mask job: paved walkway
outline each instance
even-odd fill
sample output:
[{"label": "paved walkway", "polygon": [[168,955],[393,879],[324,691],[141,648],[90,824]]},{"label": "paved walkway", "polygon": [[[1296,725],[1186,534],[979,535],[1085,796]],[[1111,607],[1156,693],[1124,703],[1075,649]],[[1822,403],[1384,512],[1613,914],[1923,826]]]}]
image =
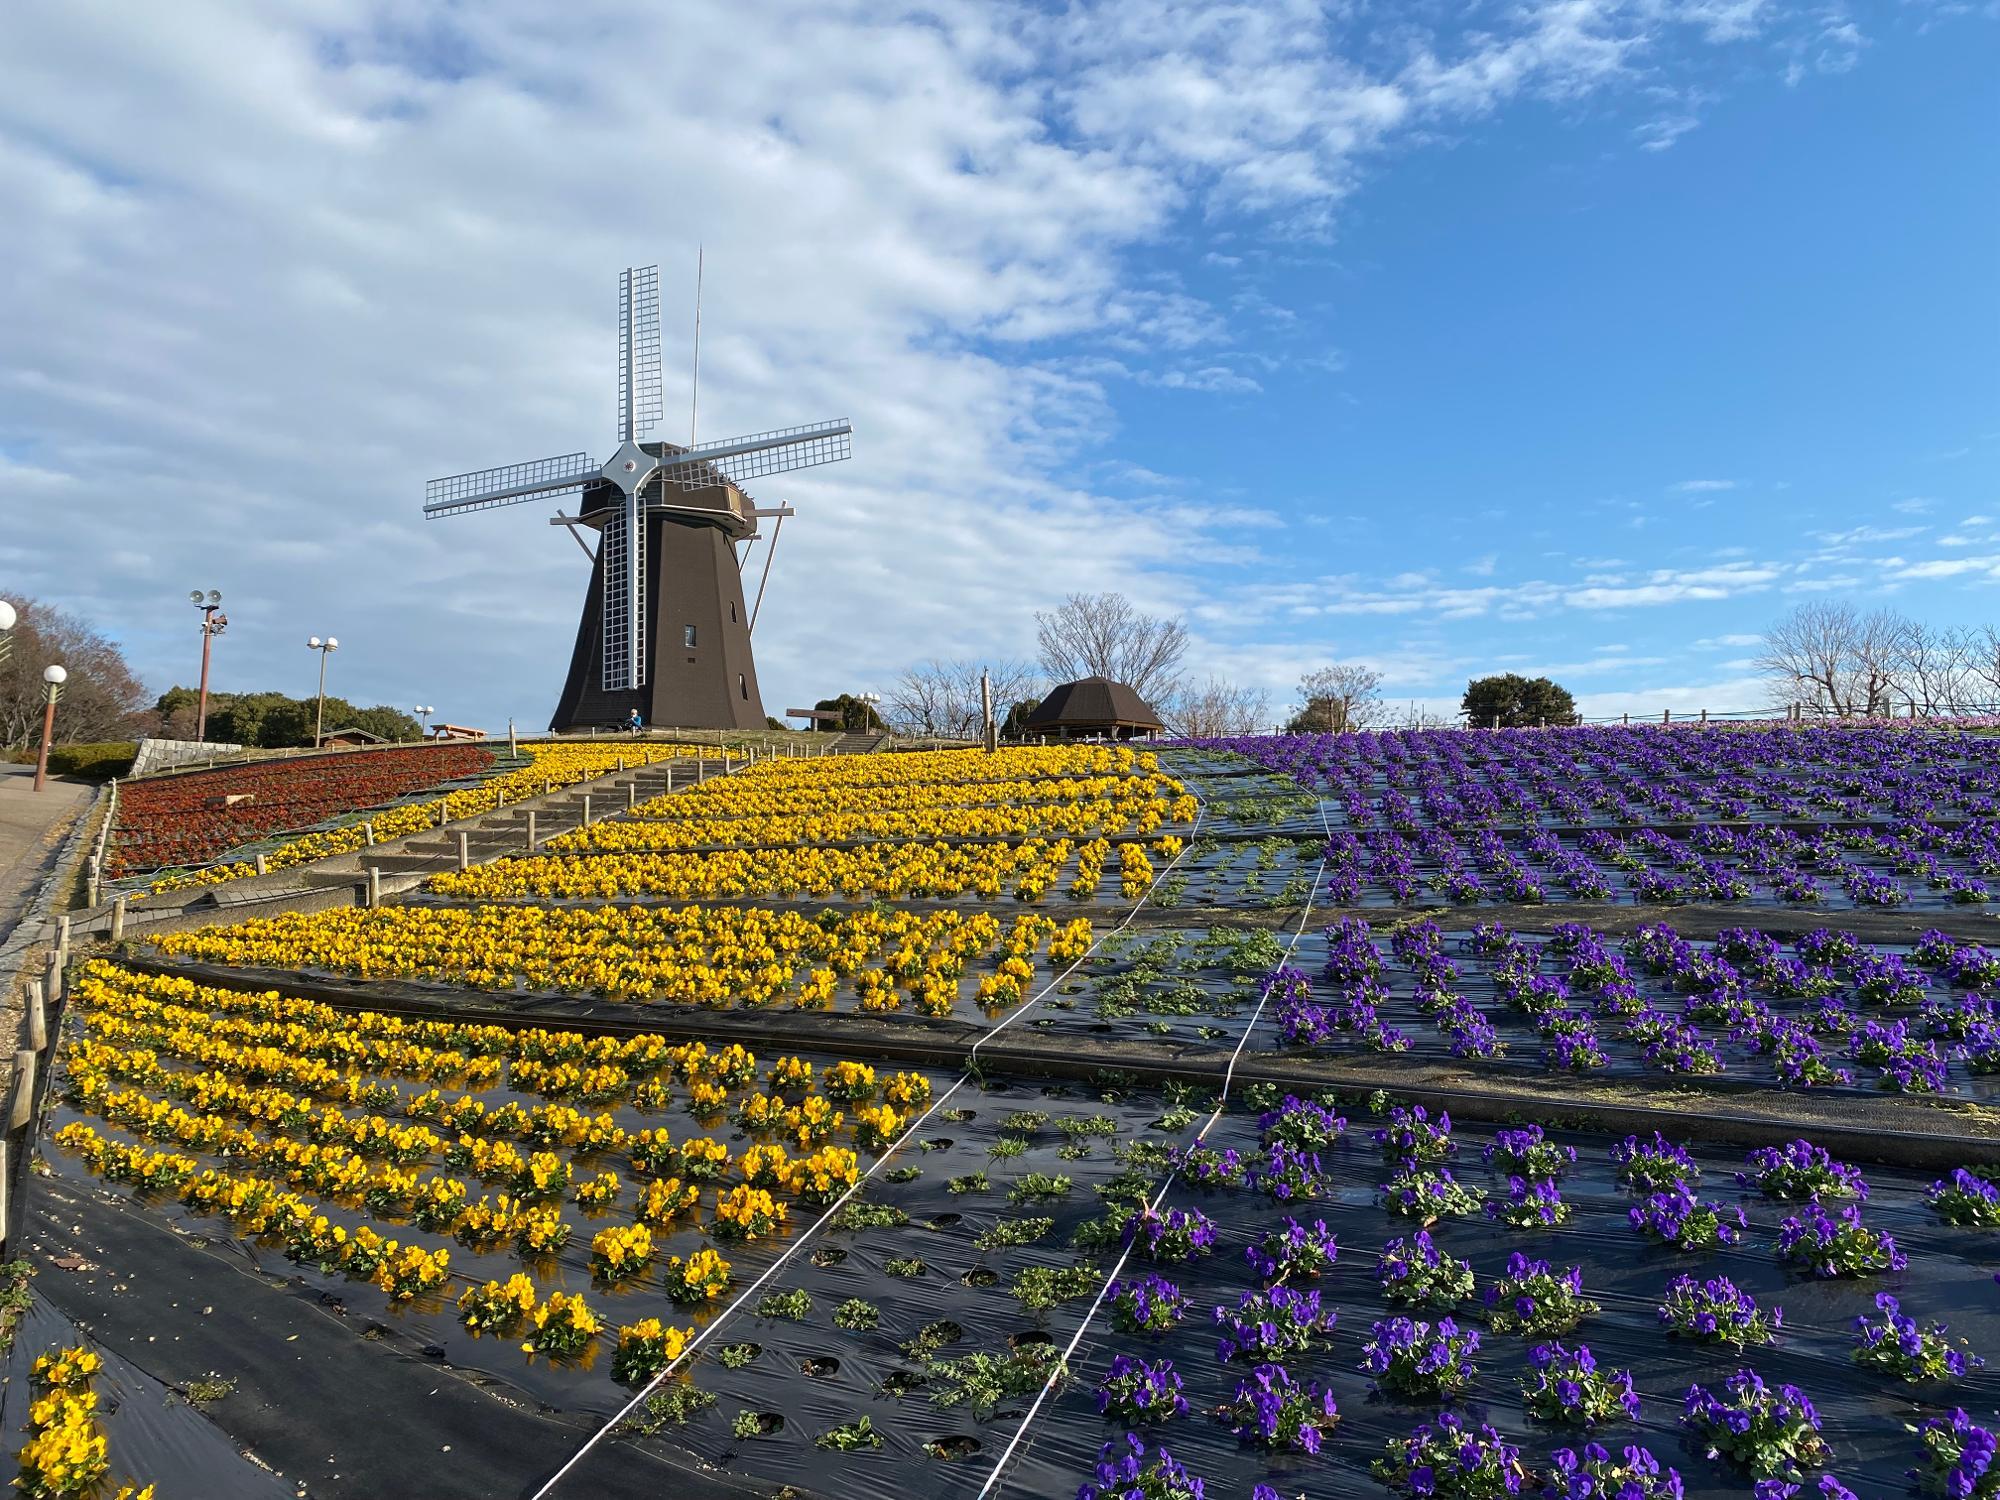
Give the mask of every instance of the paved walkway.
[{"label": "paved walkway", "polygon": [[40,794],[33,791],[33,767],[0,762],[0,946],[6,943],[74,817],[90,804],[97,788],[91,783],[51,777]]}]

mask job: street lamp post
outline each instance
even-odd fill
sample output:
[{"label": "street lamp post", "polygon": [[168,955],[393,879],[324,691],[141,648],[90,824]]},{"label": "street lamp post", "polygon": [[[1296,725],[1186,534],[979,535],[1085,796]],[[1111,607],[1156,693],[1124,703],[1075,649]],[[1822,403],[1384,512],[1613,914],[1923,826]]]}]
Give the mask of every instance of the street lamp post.
[{"label": "street lamp post", "polygon": [[306,644],[320,654],[318,681],[318,697],[315,723],[314,748],[320,748],[323,735],[323,718],[326,660],[329,653],[338,647],[337,639],[330,636],[323,639],[317,636],[311,636]]},{"label": "street lamp post", "polygon": [[196,738],[198,742],[205,742],[206,701],[208,693],[211,648],[214,637],[227,628],[227,616],[218,612],[222,596],[218,590],[203,591],[198,589],[189,591],[190,602],[204,614],[201,625],[202,641],[202,656],[198,695],[198,708]]},{"label": "street lamp post", "polygon": [[67,677],[66,669],[57,663],[46,667],[42,675],[46,688],[46,695],[43,728],[33,787],[38,792],[44,788],[53,735],[55,711],[61,688]]},{"label": "street lamp post", "polygon": [[7,601],[0,600],[0,663],[4,663],[10,656],[12,646],[11,633],[18,617],[15,607]]},{"label": "street lamp post", "polygon": [[436,711],[434,706],[420,706],[413,706],[413,712],[421,717],[422,738],[429,738],[429,727],[428,720]]}]

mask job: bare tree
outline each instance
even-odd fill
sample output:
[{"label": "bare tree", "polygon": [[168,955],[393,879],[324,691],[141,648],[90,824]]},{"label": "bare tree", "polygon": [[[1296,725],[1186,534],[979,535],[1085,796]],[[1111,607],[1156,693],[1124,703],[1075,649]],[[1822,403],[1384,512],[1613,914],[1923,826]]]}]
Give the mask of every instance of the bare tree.
[{"label": "bare tree", "polygon": [[1185,738],[1213,738],[1256,733],[1268,724],[1269,694],[1262,688],[1235,685],[1212,675],[1201,682],[1186,684],[1170,703],[1157,706],[1171,731]]},{"label": "bare tree", "polygon": [[1970,631],[1938,628],[1912,620],[1897,638],[1894,671],[1896,693],[1912,715],[1931,717],[1966,712],[1980,697],[1974,677],[1974,662],[1980,646],[1979,638]]},{"label": "bare tree", "polygon": [[46,692],[41,673],[49,664],[62,664],[68,672],[56,718],[56,738],[63,743],[90,743],[125,738],[135,732],[138,714],[145,706],[145,692],[125,661],[121,648],[75,615],[33,600],[20,600],[8,658],[0,664],[0,747],[23,748],[38,741]]},{"label": "bare tree", "polygon": [[1004,719],[1012,703],[1038,695],[1039,678],[1033,665],[1015,660],[986,664],[977,661],[932,659],[907,670],[887,695],[886,718],[901,733],[931,737],[977,739],[981,732],[981,671],[991,671],[995,717]]},{"label": "bare tree", "polygon": [[1142,614],[1120,593],[1090,595],[1072,594],[1055,610],[1036,613],[1041,667],[1051,679],[1061,682],[1096,674],[1126,684],[1154,705],[1173,697],[1190,639],[1183,620]]},{"label": "bare tree", "polygon": [[1802,602],[1767,631],[1756,666],[1771,681],[1778,703],[1796,706],[1809,716],[1838,717],[1892,714],[1899,700],[1899,667],[1907,659],[1913,622],[1891,611],[1878,610],[1862,615],[1844,600]]},{"label": "bare tree", "polygon": [[1380,696],[1381,673],[1359,663],[1342,663],[1305,673],[1297,686],[1301,707],[1286,727],[1293,732],[1344,733],[1374,728],[1385,722],[1389,716]]},{"label": "bare tree", "polygon": [[1967,687],[1977,700],[1972,706],[1988,708],[2000,705],[2000,627],[1988,624],[1975,632],[1967,631],[1966,670]]},{"label": "bare tree", "polygon": [[1458,726],[1454,718],[1425,707],[1412,700],[1399,709],[1392,711],[1394,727],[1405,730],[1451,729]]}]

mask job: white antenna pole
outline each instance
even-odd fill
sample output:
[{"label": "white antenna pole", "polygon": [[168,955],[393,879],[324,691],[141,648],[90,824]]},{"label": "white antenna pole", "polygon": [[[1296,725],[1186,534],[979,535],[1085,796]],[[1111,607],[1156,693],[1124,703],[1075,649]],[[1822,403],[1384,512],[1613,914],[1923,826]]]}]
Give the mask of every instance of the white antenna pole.
[{"label": "white antenna pole", "polygon": [[693,345],[693,372],[690,417],[690,447],[696,446],[699,384],[699,357],[703,271],[705,247],[698,244],[697,283]]}]

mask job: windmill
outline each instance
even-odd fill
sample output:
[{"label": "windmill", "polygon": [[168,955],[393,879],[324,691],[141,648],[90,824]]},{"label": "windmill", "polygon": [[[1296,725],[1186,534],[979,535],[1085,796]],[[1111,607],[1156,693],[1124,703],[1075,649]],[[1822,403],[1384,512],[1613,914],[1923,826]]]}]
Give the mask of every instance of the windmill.
[{"label": "windmill", "polygon": [[[741,570],[761,518],[781,521],[794,513],[789,506],[760,507],[741,489],[744,481],[846,459],[851,453],[851,424],[844,418],[686,447],[646,438],[662,415],[658,267],[623,271],[618,285],[618,448],[600,465],[581,452],[431,480],[423,511],[432,518],[573,495],[580,497],[576,515],[558,513],[549,524],[567,527],[594,564],[568,676],[551,728],[624,724],[635,708],[647,725],[762,729],[766,723],[749,644],[757,607],[745,611]],[[594,553],[579,527],[601,533]],[[763,562],[767,582],[776,528]]]}]

